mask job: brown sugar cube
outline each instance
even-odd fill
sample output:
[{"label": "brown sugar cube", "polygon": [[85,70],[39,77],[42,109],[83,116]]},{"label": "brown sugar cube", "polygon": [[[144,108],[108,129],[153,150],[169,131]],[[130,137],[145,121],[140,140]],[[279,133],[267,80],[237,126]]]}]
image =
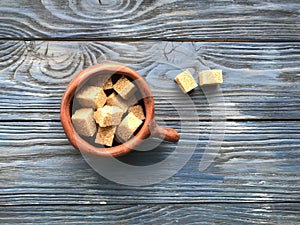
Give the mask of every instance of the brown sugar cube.
[{"label": "brown sugar cube", "polygon": [[99,125],[98,130],[95,140],[95,144],[96,143],[108,146],[112,146],[115,132],[116,128],[115,126],[101,127]]},{"label": "brown sugar cube", "polygon": [[130,97],[129,98],[126,102],[126,103],[128,106],[129,107],[134,105],[138,103],[137,97],[134,95],[133,95]]},{"label": "brown sugar cube", "polygon": [[200,86],[209,85],[214,85],[223,83],[222,72],[222,70],[205,70],[200,72],[199,75]]},{"label": "brown sugar cube", "polygon": [[125,112],[126,112],[128,108],[128,106],[125,101],[121,98],[114,92],[108,96],[106,104],[110,106],[116,106],[122,109],[124,113]]},{"label": "brown sugar cube", "polygon": [[76,98],[81,106],[83,107],[96,109],[97,108],[103,107],[105,103],[107,98],[105,93],[102,88],[94,86],[89,86],[80,91],[76,96]]},{"label": "brown sugar cube", "polygon": [[129,97],[133,95],[136,90],[136,88],[134,84],[129,80],[125,77],[123,75],[113,86],[114,90],[124,99],[128,99]]},{"label": "brown sugar cube", "polygon": [[175,77],[175,80],[180,88],[184,93],[186,93],[192,90],[198,86],[196,82],[191,74],[188,70],[186,70]]},{"label": "brown sugar cube", "polygon": [[117,94],[114,92],[110,94],[107,98],[106,105],[114,106],[112,105],[114,105],[117,98]]},{"label": "brown sugar cube", "polygon": [[113,83],[110,75],[104,75],[106,74],[102,75],[100,74],[90,79],[89,82],[90,86],[93,86],[102,87],[104,91],[105,90],[113,89]]},{"label": "brown sugar cube", "polygon": [[76,110],[71,119],[74,127],[78,134],[80,134],[84,136],[90,137],[94,135],[96,131],[97,130],[96,125],[94,118],[94,110],[91,108],[82,108],[77,110]]},{"label": "brown sugar cube", "polygon": [[107,105],[102,108],[98,108],[96,112],[94,112],[94,116],[96,123],[98,123],[100,127],[105,127],[109,126],[118,125],[121,121],[123,113],[123,110],[118,107],[114,106],[109,106]]},{"label": "brown sugar cube", "polygon": [[143,122],[143,121],[138,118],[132,113],[130,112],[122,121],[118,127],[116,133],[117,139],[124,142],[128,140],[134,133]]},{"label": "brown sugar cube", "polygon": [[97,96],[96,101],[96,108],[98,108],[103,107],[107,99],[107,97],[103,89],[101,87],[100,91]]},{"label": "brown sugar cube", "polygon": [[133,106],[129,108],[129,112],[132,112],[135,116],[141,120],[144,120],[145,118],[144,112],[142,106],[140,105],[137,105]]},{"label": "brown sugar cube", "polygon": [[108,78],[103,87],[104,90],[108,90],[113,89],[113,83],[111,78],[112,77]]},{"label": "brown sugar cube", "polygon": [[120,108],[125,112],[128,110],[128,106],[129,107],[136,104],[138,102],[136,97],[133,95],[127,100],[125,100],[123,99],[114,92],[108,96],[106,104],[112,106],[116,106]]}]

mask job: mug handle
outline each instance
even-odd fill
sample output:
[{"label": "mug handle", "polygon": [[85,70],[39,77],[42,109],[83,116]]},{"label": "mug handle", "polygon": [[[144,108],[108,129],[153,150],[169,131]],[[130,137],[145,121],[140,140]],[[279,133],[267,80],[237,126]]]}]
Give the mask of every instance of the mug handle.
[{"label": "mug handle", "polygon": [[161,126],[157,125],[156,121],[152,121],[151,125],[150,126],[151,136],[159,138],[170,142],[174,142],[175,143],[179,141],[180,136],[178,132],[174,129],[172,128],[168,128]]}]

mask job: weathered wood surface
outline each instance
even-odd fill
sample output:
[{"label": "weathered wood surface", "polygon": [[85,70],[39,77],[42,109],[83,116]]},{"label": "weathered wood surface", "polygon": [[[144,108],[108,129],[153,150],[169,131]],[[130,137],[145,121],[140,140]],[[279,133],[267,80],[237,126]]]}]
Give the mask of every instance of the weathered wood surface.
[{"label": "weathered wood surface", "polygon": [[[0,205],[40,205],[98,204],[101,200],[111,204],[183,203],[242,202],[300,202],[300,179],[299,175],[300,163],[300,125],[298,121],[284,122],[265,121],[253,122],[227,122],[225,135],[222,147],[210,167],[204,172],[198,172],[198,166],[207,143],[212,123],[208,122],[194,122],[189,127],[190,133],[181,133],[181,142],[198,142],[194,155],[184,168],[171,178],[161,183],[143,187],[134,187],[117,184],[107,180],[92,170],[77,151],[68,143],[59,122],[23,122],[1,122],[0,137],[1,169],[0,178],[1,182]],[[146,165],[155,163],[167,157],[172,151],[175,144],[164,142],[157,149],[147,152],[136,152],[123,157],[123,161],[135,165]],[[167,123],[176,129],[180,129],[180,123],[175,121]],[[193,132],[199,128],[200,134]],[[212,131],[217,132],[218,128]]]},{"label": "weathered wood surface", "polygon": [[[185,102],[185,97],[173,81],[175,75],[184,69],[189,69],[198,81],[197,73],[201,70],[218,68],[224,70],[224,84],[221,86],[225,100],[226,114],[227,119],[279,119],[299,119],[300,105],[300,66],[300,43],[222,43],[200,42],[195,43],[153,42],[127,42],[123,43],[115,42],[45,42],[1,41],[0,46],[0,120],[59,120],[59,108],[61,97],[68,83],[80,70],[93,64],[107,60],[117,61],[128,65],[139,71],[144,77],[150,86],[155,96],[157,116],[163,119],[178,119],[174,107],[191,110],[191,106]],[[191,97],[198,112],[196,116],[202,120],[210,120],[210,109],[205,97],[199,88],[192,93]]]},{"label": "weathered wood surface", "polygon": [[[300,10],[300,1],[236,1],[132,0],[101,0],[102,5],[96,0],[69,1],[31,0],[20,1],[3,0],[0,4],[0,218],[0,224],[44,223],[59,224],[65,223],[147,224],[242,224],[299,224],[300,180],[300,76]],[[96,173],[67,141],[59,121],[59,106],[62,95],[68,83],[81,69],[105,60],[117,61],[135,68],[146,79],[154,93],[156,105],[156,113],[159,123],[164,123],[179,130],[182,136],[181,141],[197,144],[195,152],[187,165],[174,176],[158,184],[142,187],[130,187],[111,182]],[[211,109],[203,93],[199,89],[190,94],[198,113],[180,119],[173,107],[193,112],[173,80],[176,73],[183,69],[190,69],[194,76],[200,69],[216,68],[224,70],[224,83],[221,87],[225,100],[227,122],[223,144],[212,164],[204,173],[197,170],[208,142],[210,132],[219,132],[219,128],[212,129]],[[147,165],[163,159],[173,150],[174,144],[164,142],[159,148],[149,152],[135,152],[120,159],[135,165]],[[164,42],[156,40],[182,40],[186,42]],[[217,105],[212,110],[223,111]],[[184,120],[189,124],[180,124]],[[235,42],[219,42],[226,40]]]},{"label": "weathered wood surface", "polygon": [[0,222],[9,223],[16,222],[20,224],[28,223],[43,224],[48,223],[55,224],[70,223],[79,224],[83,223],[94,224],[169,224],[238,224],[297,224],[299,221],[299,213],[300,203],[291,204],[283,203],[275,204],[271,203],[259,204],[217,204],[204,204],[174,204],[170,205],[166,204],[130,205],[62,205],[22,206],[18,206],[0,207]]},{"label": "weathered wood surface", "polygon": [[2,0],[0,10],[0,39],[31,39],[35,38],[50,39],[63,38],[72,39],[138,39],[164,39],[215,40],[236,40],[240,39],[247,40],[299,40],[300,26],[299,11],[300,5],[299,1],[289,0],[283,2],[279,0],[265,1],[254,0],[246,1],[236,1],[220,0],[216,1],[204,0],[199,1],[173,0],[100,0],[104,4],[100,5],[98,0],[70,0],[66,1],[38,0]]}]

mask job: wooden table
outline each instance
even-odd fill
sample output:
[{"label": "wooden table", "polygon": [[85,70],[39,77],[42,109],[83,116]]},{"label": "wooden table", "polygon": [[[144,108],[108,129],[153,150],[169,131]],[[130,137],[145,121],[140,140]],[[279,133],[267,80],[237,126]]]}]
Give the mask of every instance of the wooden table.
[{"label": "wooden table", "polygon": [[[102,0],[102,5],[96,0],[69,1],[33,0],[2,0],[0,4],[0,130],[0,223],[49,223],[53,224],[72,223],[134,224],[242,224],[300,224],[300,90],[300,3],[294,0],[280,1],[228,1],[224,0],[214,1],[159,0],[155,1],[130,0]],[[60,100],[68,83],[80,70],[104,60],[110,60],[125,63],[142,74],[154,93],[157,119],[180,131],[180,121],[191,121],[188,138],[182,141],[197,142],[195,152],[185,167],[174,176],[160,183],[141,187],[126,186],[109,181],[96,173],[69,143],[61,126],[59,114]],[[222,146],[210,167],[203,172],[198,172],[198,165],[208,141],[212,124],[209,105],[200,89],[192,93],[191,97],[197,109],[197,118],[178,118],[168,101],[189,111],[189,106],[179,99],[172,99],[177,87],[171,80],[174,74],[168,74],[169,64],[183,68],[190,68],[194,73],[203,68],[222,69],[224,74],[223,92],[226,108],[226,129]],[[163,143],[157,150],[148,152],[135,152],[123,158],[133,164],[141,162],[152,163],[167,157],[174,145],[169,143]],[[200,135],[193,133],[194,129],[200,129]]]}]

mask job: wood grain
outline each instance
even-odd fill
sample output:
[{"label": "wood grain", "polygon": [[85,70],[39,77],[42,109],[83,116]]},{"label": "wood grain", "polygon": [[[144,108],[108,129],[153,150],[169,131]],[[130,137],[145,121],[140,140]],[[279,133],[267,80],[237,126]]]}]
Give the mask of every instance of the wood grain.
[{"label": "wood grain", "polygon": [[2,0],[0,6],[0,38],[7,39],[91,39],[105,40],[154,39],[176,40],[180,39],[193,40],[299,40],[300,26],[299,14],[300,2],[289,0],[284,2],[276,0],[263,2],[258,0],[244,1],[230,1],[226,0],[210,1],[157,0],[153,1],[143,0],[102,0],[102,6],[98,0],[71,0],[67,1],[31,0],[20,1],[16,0]]},{"label": "wood grain", "polygon": [[[43,42],[1,41],[0,46],[0,120],[59,120],[59,107],[62,95],[71,79],[82,69],[94,64],[108,60],[123,63],[135,69],[145,78],[153,92],[155,99],[157,117],[161,119],[178,119],[178,114],[173,108],[192,110],[191,106],[173,81],[175,76],[184,69],[189,69],[198,81],[197,72],[206,69],[222,69],[224,74],[224,82],[221,86],[225,100],[226,114],[226,119],[288,119],[292,120],[299,119],[300,113],[300,91],[300,71],[299,67],[300,57],[300,43],[236,43],[150,42]],[[197,111],[196,119],[206,120],[210,119],[210,109],[205,96],[198,87],[190,96]],[[216,113],[223,108],[213,106]]]},{"label": "wood grain", "polygon": [[12,206],[0,207],[0,222],[12,224],[13,223],[48,223],[55,224],[70,223],[107,224],[197,224],[261,224],[295,224],[299,223],[299,213],[300,203],[291,204],[283,203],[276,204],[272,203],[266,203],[264,204],[186,204],[175,204],[169,205],[165,204],[129,205],[63,205],[59,206],[55,205],[29,206]]},{"label": "wood grain", "polygon": [[[0,214],[0,224],[46,223],[57,224],[67,223],[138,224],[229,224],[299,224],[300,168],[300,75],[300,38],[300,3],[290,0],[284,2],[276,0],[262,2],[257,0],[239,1],[130,0],[100,0],[81,0],[56,1],[44,0],[2,0],[0,4]],[[196,143],[195,153],[184,168],[171,178],[155,185],[140,187],[130,187],[114,183],[97,174],[68,142],[59,121],[59,107],[62,95],[68,83],[81,69],[106,60],[118,61],[134,68],[145,78],[152,90],[155,98],[158,123],[178,129],[181,134],[181,143]],[[221,87],[225,99],[226,113],[226,129],[222,146],[211,164],[205,172],[198,172],[199,161],[205,156],[210,133],[219,133],[222,127],[212,127],[211,109],[215,112],[223,112],[221,105],[209,105],[203,92],[198,88],[190,96],[195,106],[189,105],[173,80],[175,75],[183,69],[189,69],[195,77],[198,71],[209,68],[224,70],[224,83]],[[168,157],[174,148],[174,144],[164,142],[151,152],[135,152],[119,160],[134,165],[150,165]],[[176,110],[184,110],[188,115],[180,118]],[[192,115],[194,107],[198,110]]]},{"label": "wood grain", "polygon": [[[189,127],[189,133],[181,133],[180,143],[197,142],[197,146],[194,154],[186,166],[170,179],[157,184],[141,187],[124,186],[107,180],[90,168],[83,158],[67,141],[59,122],[24,122],[1,122],[0,131],[0,157],[1,161],[0,178],[0,205],[5,206],[28,205],[50,205],[97,204],[101,201],[105,201],[109,204],[187,203],[207,203],[220,202],[224,203],[253,202],[299,202],[300,190],[299,164],[300,158],[300,122],[276,122],[272,121],[250,122],[227,122],[225,135],[222,147],[208,169],[203,172],[198,172],[198,166],[208,141],[212,122],[194,122]],[[168,157],[174,148],[174,143],[163,142],[160,146],[152,151],[144,152],[135,152],[119,159],[124,162],[140,166],[153,164]],[[183,128],[178,121],[168,121],[168,125],[179,130]],[[193,132],[200,128],[201,134]],[[218,127],[211,132],[219,132]]]}]

